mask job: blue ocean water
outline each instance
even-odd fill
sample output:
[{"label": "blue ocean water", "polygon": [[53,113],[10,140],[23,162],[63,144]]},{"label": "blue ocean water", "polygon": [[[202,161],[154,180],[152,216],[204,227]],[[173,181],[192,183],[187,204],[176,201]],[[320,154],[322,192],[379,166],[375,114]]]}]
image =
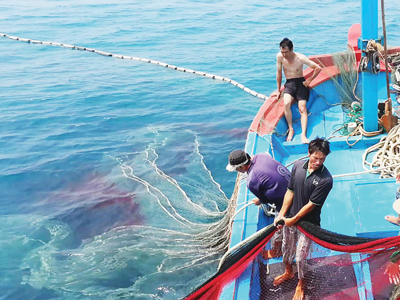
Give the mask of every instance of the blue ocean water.
[{"label": "blue ocean water", "polygon": [[[228,152],[244,146],[248,128],[262,101],[229,84],[141,62],[122,60],[70,49],[14,41],[1,37],[0,42],[1,63],[0,166],[0,244],[0,299],[177,299],[183,297],[215,272],[220,254],[204,251],[193,236],[221,218],[231,196],[236,176],[225,170]],[[228,1],[135,1],[51,0],[0,2],[0,32],[25,38],[84,46],[108,52],[152,59],[231,78],[260,93],[268,94],[275,89],[275,58],[280,40],[285,36],[293,39],[295,50],[307,55],[336,52],[346,49],[347,30],[353,23],[360,22],[360,0],[342,0],[328,1]],[[386,0],[386,19],[389,45],[400,45],[400,24],[397,0]]]}]

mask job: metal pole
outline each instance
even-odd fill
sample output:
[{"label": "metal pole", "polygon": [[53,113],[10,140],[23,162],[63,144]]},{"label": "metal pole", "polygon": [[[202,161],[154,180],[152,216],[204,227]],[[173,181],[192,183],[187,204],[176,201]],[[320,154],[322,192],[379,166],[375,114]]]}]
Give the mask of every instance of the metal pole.
[{"label": "metal pole", "polygon": [[384,0],[381,0],[381,5],[382,23],[383,28],[384,44],[384,50],[385,68],[386,77],[387,91],[387,98],[390,102],[391,101],[390,94],[390,87],[389,74],[387,58],[387,43],[386,30],[385,21],[384,4]]},{"label": "metal pole", "polygon": [[[368,132],[377,131],[378,129],[378,118],[377,114],[378,108],[378,75],[367,72],[362,72],[362,88],[363,110],[364,129]],[[363,40],[377,40],[378,36],[378,0],[362,0],[361,15],[361,36]],[[362,56],[366,56],[364,52]]]},{"label": "metal pole", "polygon": [[387,58],[387,49],[386,28],[385,23],[384,4],[384,0],[381,0],[381,6],[382,20],[384,39],[384,51],[385,67],[386,79],[387,95],[387,99],[385,103],[385,115],[381,117],[382,124],[387,132],[389,133],[391,129],[397,125],[398,124],[398,120],[397,116],[393,116],[392,113],[392,103],[390,95],[390,89],[389,74]]}]

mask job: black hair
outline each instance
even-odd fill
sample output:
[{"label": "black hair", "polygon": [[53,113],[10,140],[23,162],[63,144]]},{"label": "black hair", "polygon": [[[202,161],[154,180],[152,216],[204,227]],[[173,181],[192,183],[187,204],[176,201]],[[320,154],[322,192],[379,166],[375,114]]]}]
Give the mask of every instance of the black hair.
[{"label": "black hair", "polygon": [[310,142],[308,148],[309,154],[312,154],[316,152],[321,152],[327,156],[330,152],[330,144],[327,140],[322,138],[316,137],[315,139]]},{"label": "black hair", "polygon": [[279,46],[280,44],[280,48],[285,48],[285,47],[289,49],[291,52],[293,49],[293,44],[291,40],[287,38],[285,38],[280,42]]},{"label": "black hair", "polygon": [[245,163],[246,166],[250,164],[251,160],[251,156],[247,153],[246,152],[247,161],[246,165]]}]

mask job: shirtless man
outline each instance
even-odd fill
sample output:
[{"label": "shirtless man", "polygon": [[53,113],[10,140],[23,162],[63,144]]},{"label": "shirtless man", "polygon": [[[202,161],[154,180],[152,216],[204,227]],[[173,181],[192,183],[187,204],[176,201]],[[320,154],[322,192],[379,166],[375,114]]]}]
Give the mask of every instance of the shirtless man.
[{"label": "shirtless man", "polygon": [[[301,116],[301,126],[302,128],[301,139],[303,143],[310,143],[306,136],[308,116],[306,105],[309,98],[309,86],[312,80],[316,78],[322,69],[320,66],[313,62],[304,55],[299,53],[293,52],[293,45],[292,41],[285,37],[280,43],[280,51],[277,55],[277,73],[276,77],[277,83],[277,90],[273,94],[279,97],[281,92],[282,72],[282,66],[283,68],[286,80],[283,98],[284,98],[284,113],[288,124],[289,130],[286,141],[291,141],[294,134],[292,119],[292,113],[290,108],[294,98],[298,102],[298,106]],[[305,64],[314,70],[312,76],[306,80],[303,76],[303,65]]]}]

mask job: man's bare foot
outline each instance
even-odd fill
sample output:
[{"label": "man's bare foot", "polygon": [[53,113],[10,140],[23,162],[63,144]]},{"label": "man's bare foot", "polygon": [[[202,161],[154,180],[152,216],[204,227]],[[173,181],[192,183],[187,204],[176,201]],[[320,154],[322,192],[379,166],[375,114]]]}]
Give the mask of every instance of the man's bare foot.
[{"label": "man's bare foot", "polygon": [[277,251],[273,249],[269,250],[264,250],[261,252],[262,254],[263,259],[269,259],[278,257],[282,256],[282,252],[281,251]]},{"label": "man's bare foot", "polygon": [[400,219],[399,217],[391,216],[386,216],[385,219],[386,220],[398,226],[400,226]]},{"label": "man's bare foot", "polygon": [[301,134],[301,139],[303,144],[308,144],[309,142],[308,138],[306,136],[302,135]]},{"label": "man's bare foot", "polygon": [[286,281],[290,280],[291,279],[295,276],[295,273],[291,272],[285,272],[285,273],[276,277],[275,278],[273,284],[275,286],[277,286],[281,284]]},{"label": "man's bare foot", "polygon": [[294,135],[294,131],[293,129],[289,129],[289,130],[286,141],[288,142],[292,141]]},{"label": "man's bare foot", "polygon": [[303,300],[304,298],[304,290],[301,282],[300,280],[296,288],[295,295],[294,294],[293,300]]}]

